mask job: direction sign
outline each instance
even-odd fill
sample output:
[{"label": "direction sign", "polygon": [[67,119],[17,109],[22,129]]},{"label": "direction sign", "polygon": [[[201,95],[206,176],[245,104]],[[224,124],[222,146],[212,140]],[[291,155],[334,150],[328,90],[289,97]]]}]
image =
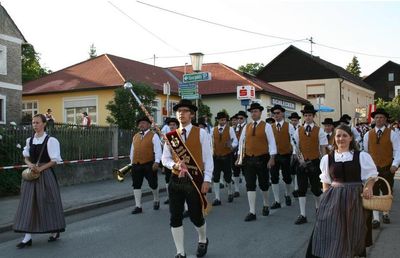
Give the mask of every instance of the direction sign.
[{"label": "direction sign", "polygon": [[182,96],[193,95],[198,94],[198,87],[197,83],[179,83],[179,95]]},{"label": "direction sign", "polygon": [[183,76],[183,82],[193,82],[206,81],[210,81],[211,79],[211,73],[209,72],[199,72],[201,73],[197,73],[185,74]]},{"label": "direction sign", "polygon": [[187,99],[191,100],[200,99],[200,94],[195,94],[191,95],[182,95],[181,98],[183,99]]}]

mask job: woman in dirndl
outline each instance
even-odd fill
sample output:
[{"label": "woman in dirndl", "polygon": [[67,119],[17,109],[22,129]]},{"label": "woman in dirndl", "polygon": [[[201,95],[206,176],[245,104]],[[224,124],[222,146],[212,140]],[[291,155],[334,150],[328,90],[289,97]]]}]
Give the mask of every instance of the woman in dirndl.
[{"label": "woman in dirndl", "polygon": [[354,256],[365,257],[366,253],[366,247],[372,245],[371,216],[371,212],[364,210],[362,203],[362,196],[365,198],[371,198],[373,185],[376,180],[370,180],[364,188],[363,185],[370,177],[374,178],[378,176],[377,169],[371,157],[368,153],[358,151],[357,146],[350,128],[346,125],[340,125],[335,129],[334,136],[334,147],[335,151],[330,154],[323,157],[320,164],[320,168],[322,172],[320,176],[324,193],[322,197],[320,206],[317,212],[316,224],[308,247],[306,257],[327,257],[331,258],[354,257]]},{"label": "woman in dirndl", "polygon": [[[46,117],[40,113],[32,118],[32,125],[35,132],[33,136],[27,139],[23,152],[25,162],[32,171],[40,174],[39,178],[29,181],[22,179],[21,188],[21,197],[15,218],[13,228],[15,232],[26,233],[23,239],[16,247],[21,248],[32,245],[32,234],[39,234],[50,233],[48,242],[55,242],[60,236],[60,232],[65,232],[65,222],[59,188],[55,174],[52,167],[58,162],[62,161],[60,154],[60,145],[57,139],[48,135],[45,131],[46,121]],[[39,162],[37,161],[41,155]]]}]

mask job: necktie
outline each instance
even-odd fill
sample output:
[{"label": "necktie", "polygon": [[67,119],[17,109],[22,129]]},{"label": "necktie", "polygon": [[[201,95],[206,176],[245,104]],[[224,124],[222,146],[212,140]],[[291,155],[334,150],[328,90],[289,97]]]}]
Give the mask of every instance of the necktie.
[{"label": "necktie", "polygon": [[255,136],[256,132],[256,130],[257,122],[255,122],[254,121],[253,126],[252,136]]},{"label": "necktie", "polygon": [[311,127],[312,126],[308,125],[306,127],[306,132],[307,136],[309,136],[311,131]]},{"label": "necktie", "polygon": [[240,123],[238,127],[239,129],[239,133],[241,131],[241,127],[242,127]]},{"label": "necktie", "polygon": [[330,137],[330,134],[327,134],[327,139],[329,144]]},{"label": "necktie", "polygon": [[183,136],[185,143],[187,139],[186,136],[187,138],[186,134],[186,130],[184,127],[182,130],[182,134],[184,137]]},{"label": "necktie", "polygon": [[219,141],[223,140],[222,139],[222,136],[223,128],[221,127],[217,130],[219,130]]},{"label": "necktie", "polygon": [[277,127],[278,132],[282,131],[281,130],[281,124],[279,123],[278,122]]},{"label": "necktie", "polygon": [[382,134],[382,130],[380,128],[377,132],[378,139],[379,138],[380,138]]},{"label": "necktie", "polygon": [[144,131],[142,131],[140,132],[141,136],[141,140],[143,140],[144,136]]}]

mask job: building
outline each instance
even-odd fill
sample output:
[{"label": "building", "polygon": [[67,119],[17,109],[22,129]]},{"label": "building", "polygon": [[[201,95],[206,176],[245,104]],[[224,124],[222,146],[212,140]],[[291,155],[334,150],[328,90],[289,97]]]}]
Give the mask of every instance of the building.
[{"label": "building", "polygon": [[374,98],[381,98],[387,101],[392,99],[400,94],[400,65],[392,61],[389,61],[383,65],[364,79],[364,81],[373,87],[376,93]]},{"label": "building", "polygon": [[353,75],[342,68],[326,61],[316,56],[311,55],[293,46],[290,46],[264,67],[257,75],[258,78],[308,100],[317,108],[321,105],[333,108],[335,112],[325,113],[321,113],[317,116],[321,122],[326,116],[338,120],[342,114],[348,114],[357,121],[367,120],[367,115],[368,105],[374,103],[374,89],[359,78]]},{"label": "building", "polygon": [[3,6],[0,3],[0,124],[5,124],[12,121],[19,123],[21,119],[22,82],[21,51],[22,44],[26,43],[25,38]]}]

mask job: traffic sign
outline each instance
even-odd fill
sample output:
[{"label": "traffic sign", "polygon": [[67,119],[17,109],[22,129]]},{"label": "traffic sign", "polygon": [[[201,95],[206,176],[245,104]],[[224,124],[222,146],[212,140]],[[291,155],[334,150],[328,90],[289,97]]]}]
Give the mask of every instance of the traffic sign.
[{"label": "traffic sign", "polygon": [[200,94],[196,93],[198,94],[186,95],[181,95],[182,100],[183,99],[187,99],[191,100],[200,99]]},{"label": "traffic sign", "polygon": [[189,96],[198,94],[198,87],[197,83],[193,83],[194,82],[190,83],[179,83],[179,95],[183,97],[184,96]]},{"label": "traffic sign", "polygon": [[245,99],[254,99],[255,97],[255,91],[254,86],[246,85],[244,86],[237,86],[237,98],[238,100]]},{"label": "traffic sign", "polygon": [[250,103],[250,99],[242,99],[241,101],[241,105],[244,106],[248,106]]},{"label": "traffic sign", "polygon": [[201,73],[197,73],[185,74],[183,76],[183,82],[193,82],[206,81],[210,81],[211,79],[211,73],[209,72],[199,72]]}]

